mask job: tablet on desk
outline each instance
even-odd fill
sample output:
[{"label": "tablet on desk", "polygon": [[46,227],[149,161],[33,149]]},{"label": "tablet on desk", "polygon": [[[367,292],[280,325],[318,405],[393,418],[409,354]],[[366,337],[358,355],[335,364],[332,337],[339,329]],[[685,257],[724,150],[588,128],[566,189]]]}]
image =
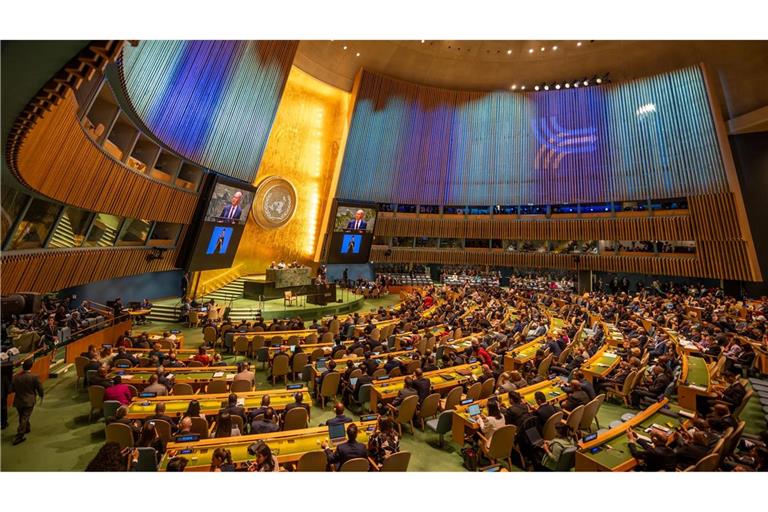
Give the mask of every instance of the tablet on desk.
[{"label": "tablet on desk", "polygon": [[468,411],[470,417],[474,417],[479,415],[481,414],[481,410],[480,405],[475,403],[469,406]]}]

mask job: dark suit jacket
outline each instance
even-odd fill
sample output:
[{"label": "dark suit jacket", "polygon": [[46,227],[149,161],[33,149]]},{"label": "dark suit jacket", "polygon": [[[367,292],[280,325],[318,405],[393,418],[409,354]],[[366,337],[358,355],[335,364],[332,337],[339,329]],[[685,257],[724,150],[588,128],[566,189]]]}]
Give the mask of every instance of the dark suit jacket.
[{"label": "dark suit jacket", "polygon": [[166,415],[160,414],[155,414],[146,419],[148,420],[162,420],[167,422],[171,425],[172,429],[176,424],[176,419]]},{"label": "dark suit jacket", "polygon": [[645,471],[661,471],[663,470],[674,471],[676,464],[676,459],[674,451],[670,448],[666,446],[656,447],[641,438],[637,443],[643,448],[642,450],[634,443],[629,443],[628,446],[633,457],[645,462]]},{"label": "dark suit jacket", "polygon": [[241,417],[245,422],[246,418],[246,414],[245,409],[241,406],[236,405],[234,406],[227,406],[223,408],[219,411],[219,415],[223,412],[227,412],[231,415],[236,415]]},{"label": "dark suit jacket", "polygon": [[545,403],[538,408],[535,413],[538,423],[539,430],[543,429],[546,422],[556,411],[555,407],[549,403]]},{"label": "dark suit jacket", "polygon": [[333,418],[329,419],[326,423],[327,426],[335,425],[339,424],[343,424],[354,421],[348,417],[344,415],[340,415],[342,416],[336,416]]},{"label": "dark suit jacket", "polygon": [[361,220],[360,223],[359,227],[355,228],[355,226],[356,220],[354,219],[350,221],[349,220],[347,227],[347,229],[355,230],[353,229],[361,230],[365,230],[367,227],[367,223],[365,220]]},{"label": "dark suit jacket", "polygon": [[262,420],[254,421],[251,426],[251,434],[261,434],[275,432],[279,430],[279,426],[275,423],[269,422]]},{"label": "dark suit jacket", "polygon": [[429,379],[422,377],[421,379],[417,379],[413,381],[413,387],[417,390],[419,397],[419,403],[422,403],[426,397],[430,394],[431,387],[431,383]]},{"label": "dark suit jacket", "polygon": [[43,387],[38,376],[29,372],[24,371],[13,378],[12,385],[12,389],[15,394],[14,399],[13,406],[17,408],[33,408],[38,394],[42,399],[44,395]]},{"label": "dark suit jacket", "polygon": [[348,441],[338,446],[335,452],[333,452],[329,449],[325,450],[328,457],[328,462],[331,464],[336,464],[341,465],[348,460],[356,458],[368,458],[368,452],[367,448],[364,444],[357,442],[352,443]]},{"label": "dark suit jacket", "polygon": [[232,209],[232,204],[225,206],[220,217],[221,221],[229,220],[234,221],[238,221],[240,218],[243,209],[239,206],[234,206],[234,216],[230,220],[229,216]]},{"label": "dark suit jacket", "polygon": [[508,425],[515,425],[519,426],[521,420],[528,412],[526,408],[522,405],[518,404],[514,404],[506,409],[504,416],[505,418],[505,423]]}]

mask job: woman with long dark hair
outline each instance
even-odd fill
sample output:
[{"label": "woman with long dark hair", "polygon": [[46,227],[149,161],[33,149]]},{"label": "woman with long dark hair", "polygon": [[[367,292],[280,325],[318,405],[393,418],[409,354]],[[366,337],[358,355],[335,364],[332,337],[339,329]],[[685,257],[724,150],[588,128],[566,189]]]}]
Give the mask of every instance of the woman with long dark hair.
[{"label": "woman with long dark hair", "polygon": [[215,449],[212,455],[210,470],[212,472],[223,472],[234,471],[234,466],[230,450],[221,447]]},{"label": "woman with long dark hair", "polygon": [[279,471],[279,465],[269,446],[263,441],[258,441],[250,446],[248,450],[251,455],[255,457],[254,463],[249,467],[249,471],[258,472],[274,472]]},{"label": "woman with long dark hair", "polygon": [[95,456],[89,463],[85,470],[87,472],[127,471],[128,467],[128,463],[127,454],[124,453],[117,442],[108,442],[103,445]]}]

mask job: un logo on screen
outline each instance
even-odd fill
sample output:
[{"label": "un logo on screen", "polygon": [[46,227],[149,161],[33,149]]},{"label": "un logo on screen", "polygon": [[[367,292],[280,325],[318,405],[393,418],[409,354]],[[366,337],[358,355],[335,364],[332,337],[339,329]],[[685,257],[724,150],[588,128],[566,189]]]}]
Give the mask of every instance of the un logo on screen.
[{"label": "un logo on screen", "polygon": [[297,198],[295,189],[289,181],[279,176],[272,176],[265,179],[258,185],[252,213],[254,219],[261,227],[271,229],[283,226],[290,220],[296,209]]}]

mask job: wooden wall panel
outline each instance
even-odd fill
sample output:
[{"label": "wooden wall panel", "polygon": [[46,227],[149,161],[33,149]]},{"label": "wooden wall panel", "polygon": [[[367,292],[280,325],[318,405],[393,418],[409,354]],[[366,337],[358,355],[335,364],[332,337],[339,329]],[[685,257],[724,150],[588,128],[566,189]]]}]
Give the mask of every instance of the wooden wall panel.
[{"label": "wooden wall panel", "polygon": [[0,294],[5,295],[20,292],[49,292],[85,283],[151,272],[171,270],[175,268],[176,250],[168,250],[160,260],[147,261],[146,257],[153,248],[149,247],[125,248],[41,250],[37,251],[20,251],[2,254],[2,282],[0,286]]},{"label": "wooden wall panel", "polygon": [[130,169],[108,156],[85,132],[77,118],[77,103],[71,90],[65,93],[59,104],[50,111],[43,113],[18,146],[14,147],[9,159],[10,167],[25,185],[54,200],[86,209],[120,216],[186,224],[190,221],[199,195],[171,187]]}]

